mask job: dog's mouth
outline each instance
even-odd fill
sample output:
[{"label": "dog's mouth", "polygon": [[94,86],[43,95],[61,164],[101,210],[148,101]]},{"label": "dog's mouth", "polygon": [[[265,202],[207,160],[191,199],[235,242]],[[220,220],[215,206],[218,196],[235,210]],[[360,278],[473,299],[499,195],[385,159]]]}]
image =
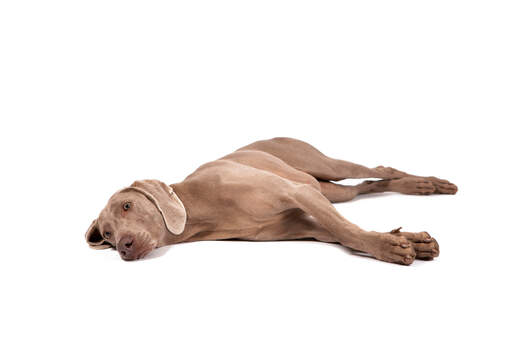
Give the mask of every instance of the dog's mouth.
[{"label": "dog's mouth", "polygon": [[117,246],[117,250],[120,256],[123,260],[128,261],[138,260],[143,258],[156,248],[156,241],[154,241],[146,234],[138,234],[135,238],[131,239],[128,243],[123,243]]},{"label": "dog's mouth", "polygon": [[148,244],[141,246],[131,251],[122,250],[118,250],[119,253],[122,259],[126,261],[130,261],[137,260],[141,259],[145,257],[152,251],[156,248],[151,244],[147,245]]},{"label": "dog's mouth", "polygon": [[130,261],[137,260],[141,259],[147,256],[153,249],[152,246],[151,248],[147,248],[143,249],[140,251],[136,252],[128,253],[125,251],[119,251],[119,253],[122,259],[126,261]]}]

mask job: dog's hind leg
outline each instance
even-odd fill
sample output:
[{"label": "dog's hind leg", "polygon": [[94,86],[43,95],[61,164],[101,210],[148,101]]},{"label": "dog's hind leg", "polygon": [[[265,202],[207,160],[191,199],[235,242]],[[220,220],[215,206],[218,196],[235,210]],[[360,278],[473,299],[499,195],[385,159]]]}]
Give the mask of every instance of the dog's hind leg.
[{"label": "dog's hind leg", "polygon": [[360,185],[352,186],[347,186],[325,181],[319,181],[320,185],[321,193],[332,203],[339,203],[349,201],[351,200],[361,193],[360,189]]},{"label": "dog's hind leg", "polygon": [[412,195],[427,195],[437,193],[437,188],[432,182],[427,179],[418,177],[404,177],[406,178],[374,181],[366,181],[354,186],[347,186],[325,181],[319,181],[320,184],[321,192],[330,202],[335,203],[345,202],[351,200],[357,196],[363,194],[387,192],[394,192]]},{"label": "dog's hind leg", "polygon": [[279,158],[292,167],[307,173],[320,180],[329,181],[337,181],[349,178],[359,179],[362,178],[370,178],[393,179],[409,176],[408,174],[388,167],[382,167],[370,168],[353,163],[328,157],[309,144],[302,141],[290,138],[274,138],[274,139],[259,141],[244,147],[238,150],[257,150],[266,152]]},{"label": "dog's hind leg", "polygon": [[[424,181],[429,181],[435,186],[435,193],[442,194],[455,194],[458,187],[448,181],[433,177],[421,177],[408,174],[390,167],[379,166],[374,168],[370,168],[350,162],[328,157],[306,142],[290,138],[274,138],[274,139],[259,141],[242,148],[239,150],[257,150],[266,152],[279,158],[292,167],[309,174],[321,181],[337,181],[350,178],[355,179],[369,178],[392,179],[413,178],[420,179]],[[420,194],[418,193],[409,193],[413,188],[395,183],[393,191],[409,194]],[[411,179],[403,182],[411,183]]]}]

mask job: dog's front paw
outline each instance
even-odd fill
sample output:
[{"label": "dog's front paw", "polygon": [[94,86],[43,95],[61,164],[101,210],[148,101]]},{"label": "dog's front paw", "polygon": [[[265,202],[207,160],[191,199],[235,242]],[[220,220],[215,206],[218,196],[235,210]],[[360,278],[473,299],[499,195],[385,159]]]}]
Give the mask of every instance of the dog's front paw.
[{"label": "dog's front paw", "polygon": [[377,259],[388,262],[406,265],[412,264],[417,255],[411,242],[407,238],[389,233],[378,233],[375,239],[376,243],[374,251],[372,254]]},{"label": "dog's front paw", "polygon": [[440,250],[438,242],[433,238],[426,232],[420,232],[416,233],[408,232],[400,232],[401,227],[390,232],[391,235],[397,236],[404,237],[411,242],[414,249],[416,253],[416,258],[424,260],[432,260],[440,255]]}]

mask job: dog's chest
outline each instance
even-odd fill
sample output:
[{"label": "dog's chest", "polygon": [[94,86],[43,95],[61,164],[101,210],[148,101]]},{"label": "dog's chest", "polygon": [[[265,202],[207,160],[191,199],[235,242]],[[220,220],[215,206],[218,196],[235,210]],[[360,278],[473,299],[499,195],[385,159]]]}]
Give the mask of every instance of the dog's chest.
[{"label": "dog's chest", "polygon": [[264,219],[256,219],[249,215],[240,215],[215,221],[204,221],[199,223],[188,225],[186,228],[190,234],[186,241],[211,240],[235,239],[252,240],[266,240],[266,238],[261,239],[259,236],[273,234],[272,230],[279,234],[283,234],[282,228],[283,224],[288,218],[289,214],[283,213],[272,217],[268,217]]}]

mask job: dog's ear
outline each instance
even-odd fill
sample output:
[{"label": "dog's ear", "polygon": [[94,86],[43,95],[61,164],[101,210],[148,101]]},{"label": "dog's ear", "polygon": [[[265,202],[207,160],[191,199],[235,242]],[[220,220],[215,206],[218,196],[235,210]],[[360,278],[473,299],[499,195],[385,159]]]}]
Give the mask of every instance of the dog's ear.
[{"label": "dog's ear", "polygon": [[144,194],[156,207],[162,216],[165,225],[168,231],[176,235],[178,235],[182,233],[185,227],[187,217],[184,205],[183,204],[171,187],[160,181],[156,180],[145,180],[141,181],[136,181],[129,187],[124,190],[135,190]]},{"label": "dog's ear", "polygon": [[85,235],[86,240],[90,247],[96,249],[104,249],[109,248],[112,246],[110,244],[105,241],[99,230],[99,226],[96,218],[91,224]]}]

